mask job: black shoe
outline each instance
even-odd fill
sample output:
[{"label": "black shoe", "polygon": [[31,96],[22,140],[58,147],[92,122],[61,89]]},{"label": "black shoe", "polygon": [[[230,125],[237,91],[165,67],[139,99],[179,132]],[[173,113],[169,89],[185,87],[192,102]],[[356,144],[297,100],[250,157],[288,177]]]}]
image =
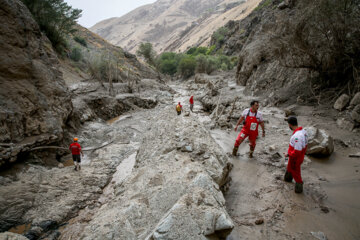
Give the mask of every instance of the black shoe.
[{"label": "black shoe", "polygon": [[79,170],[81,170],[81,166],[79,164],[78,169]]},{"label": "black shoe", "polygon": [[74,170],[77,171],[77,167],[75,166]]},{"label": "black shoe", "polygon": [[292,180],[293,178],[291,173],[287,171],[286,172],[284,176],[284,181],[288,182],[292,182]]},{"label": "black shoe", "polygon": [[232,154],[233,156],[237,156],[238,147],[234,147],[233,150]]},{"label": "black shoe", "polygon": [[295,183],[295,193],[302,193],[303,191],[303,183]]}]

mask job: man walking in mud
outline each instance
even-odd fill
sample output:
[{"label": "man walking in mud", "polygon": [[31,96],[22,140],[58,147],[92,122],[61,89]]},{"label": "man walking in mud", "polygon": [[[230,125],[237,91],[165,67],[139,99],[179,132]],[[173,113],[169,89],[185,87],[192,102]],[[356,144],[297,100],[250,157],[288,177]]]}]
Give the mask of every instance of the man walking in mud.
[{"label": "man walking in mud", "polygon": [[69,149],[70,149],[72,153],[72,157],[74,162],[75,168],[74,170],[77,171],[81,169],[80,165],[81,161],[80,152],[83,157],[83,153],[80,144],[78,142],[78,138],[75,137],[73,140],[74,142],[70,144]]},{"label": "man walking in mud", "polygon": [[176,107],[177,114],[180,115],[182,111],[182,106],[179,101],[178,104]]},{"label": "man walking in mud", "polygon": [[242,113],[240,118],[236,125],[235,130],[236,133],[238,126],[242,123],[243,123],[243,127],[240,132],[237,138],[236,139],[232,155],[236,156],[240,145],[245,139],[245,138],[249,137],[250,147],[249,157],[252,159],[256,144],[256,139],[258,135],[258,131],[259,123],[262,129],[262,136],[265,137],[265,127],[263,118],[261,112],[258,111],[259,107],[259,102],[257,101],[252,101],[250,104],[250,108],[245,109]]},{"label": "man walking in mud", "polygon": [[283,154],[289,158],[286,172],[284,178],[285,182],[292,182],[293,177],[295,181],[295,193],[303,193],[303,182],[301,176],[301,165],[303,162],[307,147],[308,141],[307,133],[303,128],[298,126],[297,118],[294,116],[289,116],[287,121],[290,129],[294,132],[293,133],[290,139],[290,143],[289,145],[288,152]]},{"label": "man walking in mud", "polygon": [[235,156],[237,155],[237,152],[240,145],[245,139],[247,137],[249,137],[250,147],[249,157],[251,158],[253,157],[253,153],[255,149],[256,143],[256,139],[258,135],[258,127],[259,123],[262,129],[262,136],[265,137],[265,129],[263,120],[262,113],[258,111],[259,106],[259,102],[257,101],[252,101],[250,104],[250,108],[244,110],[241,116],[236,125],[235,130],[236,132],[238,127],[241,123],[243,123],[243,127],[236,140],[234,146],[232,155]]}]

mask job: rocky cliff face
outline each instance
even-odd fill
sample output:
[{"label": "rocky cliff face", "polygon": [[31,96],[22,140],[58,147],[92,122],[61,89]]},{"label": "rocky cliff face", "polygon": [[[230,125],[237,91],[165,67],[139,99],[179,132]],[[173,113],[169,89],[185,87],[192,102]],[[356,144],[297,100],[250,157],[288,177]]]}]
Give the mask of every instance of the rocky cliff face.
[{"label": "rocky cliff face", "polygon": [[249,16],[242,20],[238,21],[230,21],[225,25],[229,30],[223,45],[216,46],[223,49],[224,53],[228,55],[239,55],[239,61],[236,74],[238,84],[245,86],[248,93],[259,94],[267,93],[274,101],[274,103],[278,103],[289,100],[292,101],[302,100],[295,97],[299,94],[310,93],[309,87],[306,81],[309,79],[311,72],[303,68],[292,68],[282,61],[277,53],[278,49],[278,37],[287,34],[289,22],[296,22],[299,17],[311,2],[307,1],[301,2],[295,1],[264,0],[259,5]]},{"label": "rocky cliff face", "polygon": [[112,43],[122,47],[131,52],[135,52],[140,42],[152,42],[156,51],[184,51],[189,47],[197,45],[205,45],[209,44],[211,34],[218,28],[224,25],[229,19],[238,20],[244,18],[256,7],[260,0],[250,0],[246,1],[240,0],[196,0],[160,0],[152,4],[150,4],[139,8],[119,18],[113,18],[100,22],[90,29],[95,32]]},{"label": "rocky cliff face", "polygon": [[52,49],[51,44],[47,38],[43,36],[37,24],[33,19],[27,8],[19,0],[0,0],[0,13],[2,21],[0,29],[0,74],[0,166],[4,164],[8,161],[15,161],[18,153],[32,146],[39,144],[57,141],[62,138],[64,123],[68,117],[72,109],[71,99],[59,68],[59,63],[56,55]]}]

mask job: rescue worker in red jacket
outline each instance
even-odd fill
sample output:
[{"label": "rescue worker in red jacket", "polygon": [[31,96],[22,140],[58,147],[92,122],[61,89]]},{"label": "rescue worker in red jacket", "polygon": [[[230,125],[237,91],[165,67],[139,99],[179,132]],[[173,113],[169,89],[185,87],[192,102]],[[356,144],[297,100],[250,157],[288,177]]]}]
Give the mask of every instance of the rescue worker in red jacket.
[{"label": "rescue worker in red jacket", "polygon": [[191,96],[189,100],[190,105],[190,109],[192,113],[193,112],[193,108],[194,104],[193,96]]},{"label": "rescue worker in red jacket", "polygon": [[289,158],[286,172],[284,178],[285,182],[292,182],[293,177],[295,181],[295,193],[303,193],[303,182],[301,176],[301,165],[304,159],[307,147],[308,141],[307,133],[303,128],[298,126],[297,118],[294,116],[290,116],[287,121],[290,129],[293,131],[290,141],[288,152],[283,154]]},{"label": "rescue worker in red jacket", "polygon": [[256,145],[256,139],[258,135],[258,126],[260,125],[262,129],[262,136],[265,137],[265,130],[264,123],[262,115],[262,113],[258,111],[259,106],[259,102],[257,101],[252,101],[250,104],[250,108],[244,110],[241,116],[236,125],[235,130],[236,132],[238,127],[242,122],[244,124],[243,127],[236,140],[235,143],[232,154],[235,156],[237,155],[237,152],[240,145],[245,139],[247,137],[249,137],[250,147],[249,157],[251,158],[253,157],[253,153]]},{"label": "rescue worker in red jacket", "polygon": [[177,114],[180,115],[182,111],[182,106],[179,101],[178,104],[176,107]]},{"label": "rescue worker in red jacket", "polygon": [[81,169],[80,164],[81,161],[80,152],[83,157],[83,153],[80,144],[78,142],[78,138],[75,137],[73,140],[74,142],[70,144],[69,149],[70,149],[72,153],[72,157],[74,162],[75,167],[75,171],[77,171]]}]

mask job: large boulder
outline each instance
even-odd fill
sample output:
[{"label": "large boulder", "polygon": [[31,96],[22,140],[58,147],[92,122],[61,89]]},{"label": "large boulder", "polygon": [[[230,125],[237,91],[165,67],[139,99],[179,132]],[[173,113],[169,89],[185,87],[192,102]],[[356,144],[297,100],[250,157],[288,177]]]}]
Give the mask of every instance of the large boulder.
[{"label": "large boulder", "polygon": [[358,104],[358,106],[357,104],[351,113],[351,116],[354,121],[358,123],[360,123],[360,104]]},{"label": "large boulder", "polygon": [[39,27],[26,7],[20,0],[11,0],[13,1],[0,0],[0,13],[2,22],[0,26],[0,127],[0,143],[4,143],[12,145],[11,147],[0,145],[0,166],[10,160],[15,161],[17,158],[17,154],[27,148],[40,144],[46,144],[57,141],[63,137],[63,130],[66,121],[72,109],[70,95],[59,68],[59,62],[56,54],[53,50],[50,42],[42,33]]},{"label": "large boulder", "polygon": [[308,145],[307,149],[306,154],[310,155],[314,155],[323,157],[330,156],[334,150],[334,146],[333,139],[326,131],[322,129],[318,129],[314,127],[309,127],[305,129],[307,133],[308,137]]},{"label": "large boulder", "polygon": [[360,104],[360,92],[356,93],[356,94],[352,99],[350,103],[350,106],[355,106],[359,104]]},{"label": "large boulder", "polygon": [[334,104],[334,109],[341,111],[348,105],[350,98],[347,94],[342,94],[336,101]]}]

